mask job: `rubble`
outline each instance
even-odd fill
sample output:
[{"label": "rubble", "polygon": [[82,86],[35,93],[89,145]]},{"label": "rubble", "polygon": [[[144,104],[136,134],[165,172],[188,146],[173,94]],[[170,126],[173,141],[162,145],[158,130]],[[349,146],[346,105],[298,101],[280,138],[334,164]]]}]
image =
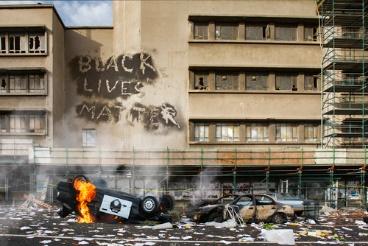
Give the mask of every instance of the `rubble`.
[{"label": "rubble", "polygon": [[261,234],[267,242],[276,243],[286,245],[295,245],[295,242],[293,230],[289,229],[274,229],[270,230],[262,230]]},{"label": "rubble", "polygon": [[173,227],[172,223],[168,222],[166,223],[160,224],[152,226],[151,225],[151,229],[157,230],[168,229],[172,229]]},{"label": "rubble", "polygon": [[230,219],[226,221],[219,223],[221,222],[213,222],[215,221],[210,222],[206,222],[205,225],[208,226],[213,226],[217,228],[233,228],[237,226],[237,223],[235,219]]},{"label": "rubble", "polygon": [[19,209],[28,209],[32,207],[35,208],[39,208],[39,207],[47,209],[50,211],[53,207],[53,206],[36,198],[34,195],[30,194],[29,195],[25,195],[25,199],[26,199],[24,203],[20,205]]}]

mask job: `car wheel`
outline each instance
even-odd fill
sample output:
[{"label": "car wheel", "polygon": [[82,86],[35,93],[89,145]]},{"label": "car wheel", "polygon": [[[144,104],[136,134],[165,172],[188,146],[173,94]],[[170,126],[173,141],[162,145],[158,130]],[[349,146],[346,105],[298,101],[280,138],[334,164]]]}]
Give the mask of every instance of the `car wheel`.
[{"label": "car wheel", "polygon": [[151,214],[155,213],[158,207],[158,203],[159,204],[156,198],[152,196],[146,196],[148,197],[144,197],[141,203],[141,208],[143,212],[147,214]]},{"label": "car wheel", "polygon": [[275,213],[277,214],[274,214],[272,218],[272,222],[276,224],[282,224],[286,222],[287,220],[286,216],[284,214],[280,213]]}]

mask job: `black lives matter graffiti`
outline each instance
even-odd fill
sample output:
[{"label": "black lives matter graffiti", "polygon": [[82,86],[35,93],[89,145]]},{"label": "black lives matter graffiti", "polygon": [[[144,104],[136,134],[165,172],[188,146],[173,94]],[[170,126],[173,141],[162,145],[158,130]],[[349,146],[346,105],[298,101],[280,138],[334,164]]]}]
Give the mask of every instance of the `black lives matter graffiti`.
[{"label": "black lives matter graffiti", "polygon": [[76,110],[79,116],[95,122],[118,122],[120,119],[120,114],[125,108],[120,104],[111,104],[95,102],[91,103],[87,102],[84,102],[78,105],[77,104]]},{"label": "black lives matter graffiti", "polygon": [[156,69],[154,66],[151,56],[145,53],[139,53],[132,55],[122,55],[115,57],[113,56],[109,58],[104,63],[99,57],[81,56],[78,59],[78,82],[77,93],[86,97],[95,96],[110,99],[114,99],[119,97],[126,98],[134,94],[138,94],[145,85],[143,84],[152,83],[159,77]]},{"label": "black lives matter graffiti", "polygon": [[164,103],[159,106],[146,106],[139,103],[135,103],[133,107],[129,111],[127,115],[127,119],[130,123],[134,124],[136,122],[142,122],[147,130],[157,130],[161,124],[165,125],[174,126],[180,128],[179,124],[175,118],[177,114],[176,109],[172,105],[168,103]]},{"label": "black lives matter graffiti", "polygon": [[132,124],[138,122],[143,124],[147,130],[154,130],[158,129],[160,125],[181,128],[176,118],[177,112],[174,106],[168,103],[164,103],[159,106],[145,105],[137,103],[129,109],[123,106],[120,99],[124,100],[135,94],[140,94],[145,85],[150,84],[154,84],[158,77],[158,71],[154,65],[152,57],[146,53],[137,53],[132,55],[128,55],[112,56],[105,61],[99,57],[83,56],[79,56],[72,60],[72,74],[77,83],[77,95],[87,98],[84,102],[76,106],[76,112],[78,116],[94,122],[117,122],[122,119],[121,114],[125,111],[127,120]]}]

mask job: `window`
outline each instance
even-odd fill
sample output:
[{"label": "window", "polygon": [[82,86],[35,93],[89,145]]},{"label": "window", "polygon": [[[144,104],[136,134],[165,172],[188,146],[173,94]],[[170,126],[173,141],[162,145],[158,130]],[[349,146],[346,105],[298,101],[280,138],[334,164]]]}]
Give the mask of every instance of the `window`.
[{"label": "window", "polygon": [[215,35],[216,40],[236,40],[238,36],[238,25],[237,23],[231,24],[233,23],[228,23],[226,24],[216,24],[216,28]]},{"label": "window", "polygon": [[45,117],[43,115],[39,115],[35,114],[36,115],[29,115],[29,132],[40,133],[44,132],[45,130]]},{"label": "window", "polygon": [[253,204],[252,198],[250,197],[245,196],[240,198],[239,199],[236,203],[236,205],[244,207],[245,206],[252,206]]},{"label": "window", "polygon": [[6,53],[6,36],[4,34],[0,34],[0,53]]},{"label": "window", "polygon": [[258,195],[255,196],[255,197],[257,205],[271,205],[275,204],[273,200],[270,198],[266,196]]},{"label": "window", "polygon": [[304,82],[304,90],[309,91],[317,91],[318,89],[318,78],[317,76],[309,75],[305,75]]},{"label": "window", "polygon": [[295,41],[296,39],[296,32],[297,28],[294,26],[276,26],[275,29],[275,39],[278,40],[291,41]]},{"label": "window", "polygon": [[0,54],[35,54],[40,53],[38,54],[46,53],[46,46],[47,48],[46,39],[46,33],[37,31],[29,32],[20,32],[22,33],[6,32],[0,33]]},{"label": "window", "polygon": [[264,124],[249,124],[247,125],[246,126],[246,141],[251,142],[268,142],[269,140],[268,130],[268,126]]},{"label": "window", "polygon": [[238,90],[238,74],[232,73],[217,73],[216,76],[215,82],[215,86],[216,90]]},{"label": "window", "polygon": [[246,77],[246,87],[245,85],[246,90],[267,90],[268,88],[267,81],[268,75],[266,74],[254,73],[256,74],[247,74]]},{"label": "window", "polygon": [[298,140],[298,126],[293,124],[277,124],[276,127],[276,140],[280,142],[297,142]]},{"label": "window", "polygon": [[4,114],[0,114],[0,133],[4,133],[8,132],[8,115]]},{"label": "window", "polygon": [[9,78],[9,88],[10,92],[21,93],[26,93],[27,87],[27,76],[23,75],[10,75]]},{"label": "window", "polygon": [[282,90],[297,91],[297,76],[295,75],[283,74],[279,74],[281,75],[276,75],[276,90]]},{"label": "window", "polygon": [[207,40],[208,38],[208,24],[206,23],[194,23],[194,39],[201,40]]},{"label": "window", "polygon": [[304,138],[305,142],[314,142],[318,141],[318,134],[319,130],[318,125],[308,124],[304,126]]},{"label": "window", "polygon": [[29,92],[44,92],[45,90],[44,77],[43,75],[35,74],[30,74],[29,77]]},{"label": "window", "polygon": [[208,142],[209,138],[208,139],[209,133],[209,126],[206,124],[199,123],[195,123],[194,128],[195,132],[194,137],[194,141],[203,142]]},{"label": "window", "polygon": [[94,129],[83,129],[82,132],[83,144],[82,142],[83,147],[95,147],[96,145],[96,130]]},{"label": "window", "polygon": [[25,34],[9,34],[9,38],[8,42],[9,46],[9,53],[26,53],[26,38]]},{"label": "window", "polygon": [[13,112],[9,111],[10,112],[0,112],[0,132],[3,133],[45,133],[46,127],[46,114],[43,112],[38,111],[38,112],[34,111],[26,112],[17,111]]},{"label": "window", "polygon": [[27,117],[26,115],[16,114],[12,114],[14,115],[10,115],[10,132],[13,133],[24,133],[28,131],[27,121]]},{"label": "window", "polygon": [[235,141],[239,141],[239,125],[237,124],[217,124],[216,127],[216,140],[219,141],[226,141],[230,142]]},{"label": "window", "polygon": [[29,53],[44,53],[45,51],[45,35],[43,34],[29,34]]},{"label": "window", "polygon": [[315,27],[305,27],[304,30],[304,40],[307,41],[317,41],[318,33],[317,28]]},{"label": "window", "polygon": [[268,25],[246,25],[245,30],[245,39],[248,40],[265,40],[270,38],[270,30]]},{"label": "window", "polygon": [[194,77],[194,89],[197,90],[208,90],[208,73],[203,73],[195,72]]},{"label": "window", "polygon": [[24,93],[46,93],[46,78],[44,73],[36,72],[31,72],[27,73],[27,71],[22,71],[22,74],[14,71],[8,74],[0,74],[0,94],[10,94],[15,93],[13,94]]},{"label": "window", "polygon": [[0,75],[0,93],[7,93],[8,91],[8,77],[5,75]]}]

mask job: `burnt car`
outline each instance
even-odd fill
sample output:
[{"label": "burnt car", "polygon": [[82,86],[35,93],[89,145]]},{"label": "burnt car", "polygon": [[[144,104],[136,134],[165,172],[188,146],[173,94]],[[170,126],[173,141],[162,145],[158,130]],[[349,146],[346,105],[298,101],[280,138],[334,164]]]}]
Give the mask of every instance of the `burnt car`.
[{"label": "burnt car", "polygon": [[307,208],[315,205],[315,202],[312,200],[301,199],[301,198],[287,194],[271,193],[270,196],[278,202],[282,204],[289,205],[294,209],[296,215],[300,216],[305,212],[306,208],[307,206]]},{"label": "burnt car", "polygon": [[[162,195],[159,200],[153,196],[146,196],[142,198],[123,192],[95,187],[93,199],[87,203],[89,210],[97,222],[136,222],[146,220],[154,220],[162,222],[170,222],[171,218],[167,211],[172,209],[174,205],[174,201],[172,197],[168,195]],[[66,182],[59,182],[57,186],[57,194],[56,199],[60,202],[62,206],[58,213],[60,217],[65,217],[74,212],[78,215],[82,212],[78,208],[77,195],[79,191],[76,190],[75,185],[76,180],[81,180],[85,182],[91,182],[84,176],[78,176],[73,179],[70,179]]]},{"label": "burnt car", "polygon": [[227,212],[227,208],[230,207],[240,215],[245,222],[260,222],[260,221],[277,223],[278,224],[285,223],[287,220],[295,217],[294,209],[291,206],[282,204],[277,202],[271,197],[267,195],[253,195],[249,194],[245,195],[233,196],[234,200],[229,200],[225,197],[215,200],[214,202],[201,205],[192,211],[190,215],[195,222],[200,223],[211,221],[221,222],[226,220],[230,217]]}]

